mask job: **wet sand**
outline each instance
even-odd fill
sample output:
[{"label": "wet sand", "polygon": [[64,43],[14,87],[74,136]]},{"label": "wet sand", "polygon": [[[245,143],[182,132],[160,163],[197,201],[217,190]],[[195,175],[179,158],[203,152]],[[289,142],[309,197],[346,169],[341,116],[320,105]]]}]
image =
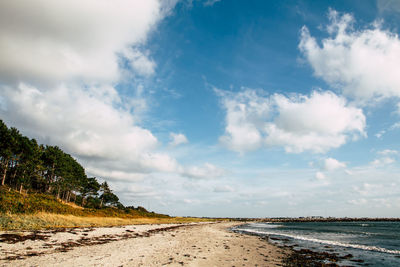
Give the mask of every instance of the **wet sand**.
[{"label": "wet sand", "polygon": [[119,227],[62,229],[33,232],[0,232],[0,266],[154,266],[281,266],[284,258],[291,253],[288,249],[280,248],[271,244],[259,237],[255,236],[243,235],[229,231],[228,228],[239,224],[230,222],[223,222],[219,223],[202,223],[166,225],[135,225]]}]

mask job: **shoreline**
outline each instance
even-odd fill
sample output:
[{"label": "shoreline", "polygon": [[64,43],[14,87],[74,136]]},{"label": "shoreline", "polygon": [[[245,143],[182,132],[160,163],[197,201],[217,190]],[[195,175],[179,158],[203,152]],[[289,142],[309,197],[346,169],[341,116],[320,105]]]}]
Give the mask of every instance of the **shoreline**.
[{"label": "shoreline", "polygon": [[167,224],[153,225],[132,225],[119,227],[97,228],[79,228],[22,232],[10,231],[1,233],[0,266],[52,266],[56,265],[73,266],[174,266],[282,266],[285,259],[289,257],[292,253],[290,249],[272,244],[262,237],[236,233],[229,230],[231,227],[243,224],[243,222],[216,222],[212,223]]},{"label": "shoreline", "polygon": [[[372,256],[371,253],[382,253],[382,251],[376,250],[365,250],[357,251],[358,247],[357,248],[346,245],[341,246],[336,244],[317,242],[313,244],[303,244],[298,240],[294,241],[287,236],[276,233],[269,233],[255,232],[243,230],[240,227],[233,230],[242,234],[262,237],[271,244],[282,248],[290,250],[283,262],[283,266],[359,266],[374,265],[378,264],[384,266],[399,266],[398,261],[394,258],[400,258],[400,255],[390,258],[390,256]],[[389,253],[388,255],[394,255]]]}]

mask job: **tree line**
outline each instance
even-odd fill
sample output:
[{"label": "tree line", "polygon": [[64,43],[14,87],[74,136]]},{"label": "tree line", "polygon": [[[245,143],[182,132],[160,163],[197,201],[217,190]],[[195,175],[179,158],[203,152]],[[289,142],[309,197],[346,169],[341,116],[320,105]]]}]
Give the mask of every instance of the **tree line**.
[{"label": "tree line", "polygon": [[123,208],[118,198],[111,190],[107,182],[99,183],[95,177],[87,177],[85,170],[72,156],[62,151],[59,147],[40,144],[35,140],[22,135],[15,127],[8,128],[4,122],[0,119],[0,174],[1,186],[7,186],[21,192],[34,192],[50,194],[66,202],[74,202],[79,205],[91,208],[100,208],[104,206],[112,206]]}]

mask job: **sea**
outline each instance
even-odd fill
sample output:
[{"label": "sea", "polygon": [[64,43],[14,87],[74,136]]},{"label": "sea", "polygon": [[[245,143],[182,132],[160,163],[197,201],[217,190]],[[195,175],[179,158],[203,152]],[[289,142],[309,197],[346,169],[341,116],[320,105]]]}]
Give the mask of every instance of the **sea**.
[{"label": "sea", "polygon": [[[355,222],[295,222],[273,223],[253,223],[237,226],[233,230],[238,232],[269,237],[270,242],[292,247],[296,250],[307,249],[317,252],[337,253],[339,256],[352,255],[352,259],[343,259],[336,263],[341,266],[400,266],[400,222],[376,221],[357,221]],[[353,262],[354,259],[361,260],[360,262]]]}]

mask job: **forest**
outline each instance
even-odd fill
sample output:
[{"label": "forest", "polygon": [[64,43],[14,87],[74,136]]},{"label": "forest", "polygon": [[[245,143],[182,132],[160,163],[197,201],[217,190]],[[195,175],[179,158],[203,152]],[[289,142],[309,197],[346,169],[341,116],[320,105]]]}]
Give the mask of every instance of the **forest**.
[{"label": "forest", "polygon": [[115,207],[120,208],[124,208],[119,199],[112,191],[106,181],[101,183],[94,177],[87,177],[85,170],[72,156],[62,151],[59,147],[40,144],[34,139],[30,139],[20,133],[18,129],[12,127],[8,128],[4,122],[0,119],[0,172],[1,186],[18,191],[21,193],[41,193],[51,195],[65,202],[72,202],[83,207],[90,208]]}]

